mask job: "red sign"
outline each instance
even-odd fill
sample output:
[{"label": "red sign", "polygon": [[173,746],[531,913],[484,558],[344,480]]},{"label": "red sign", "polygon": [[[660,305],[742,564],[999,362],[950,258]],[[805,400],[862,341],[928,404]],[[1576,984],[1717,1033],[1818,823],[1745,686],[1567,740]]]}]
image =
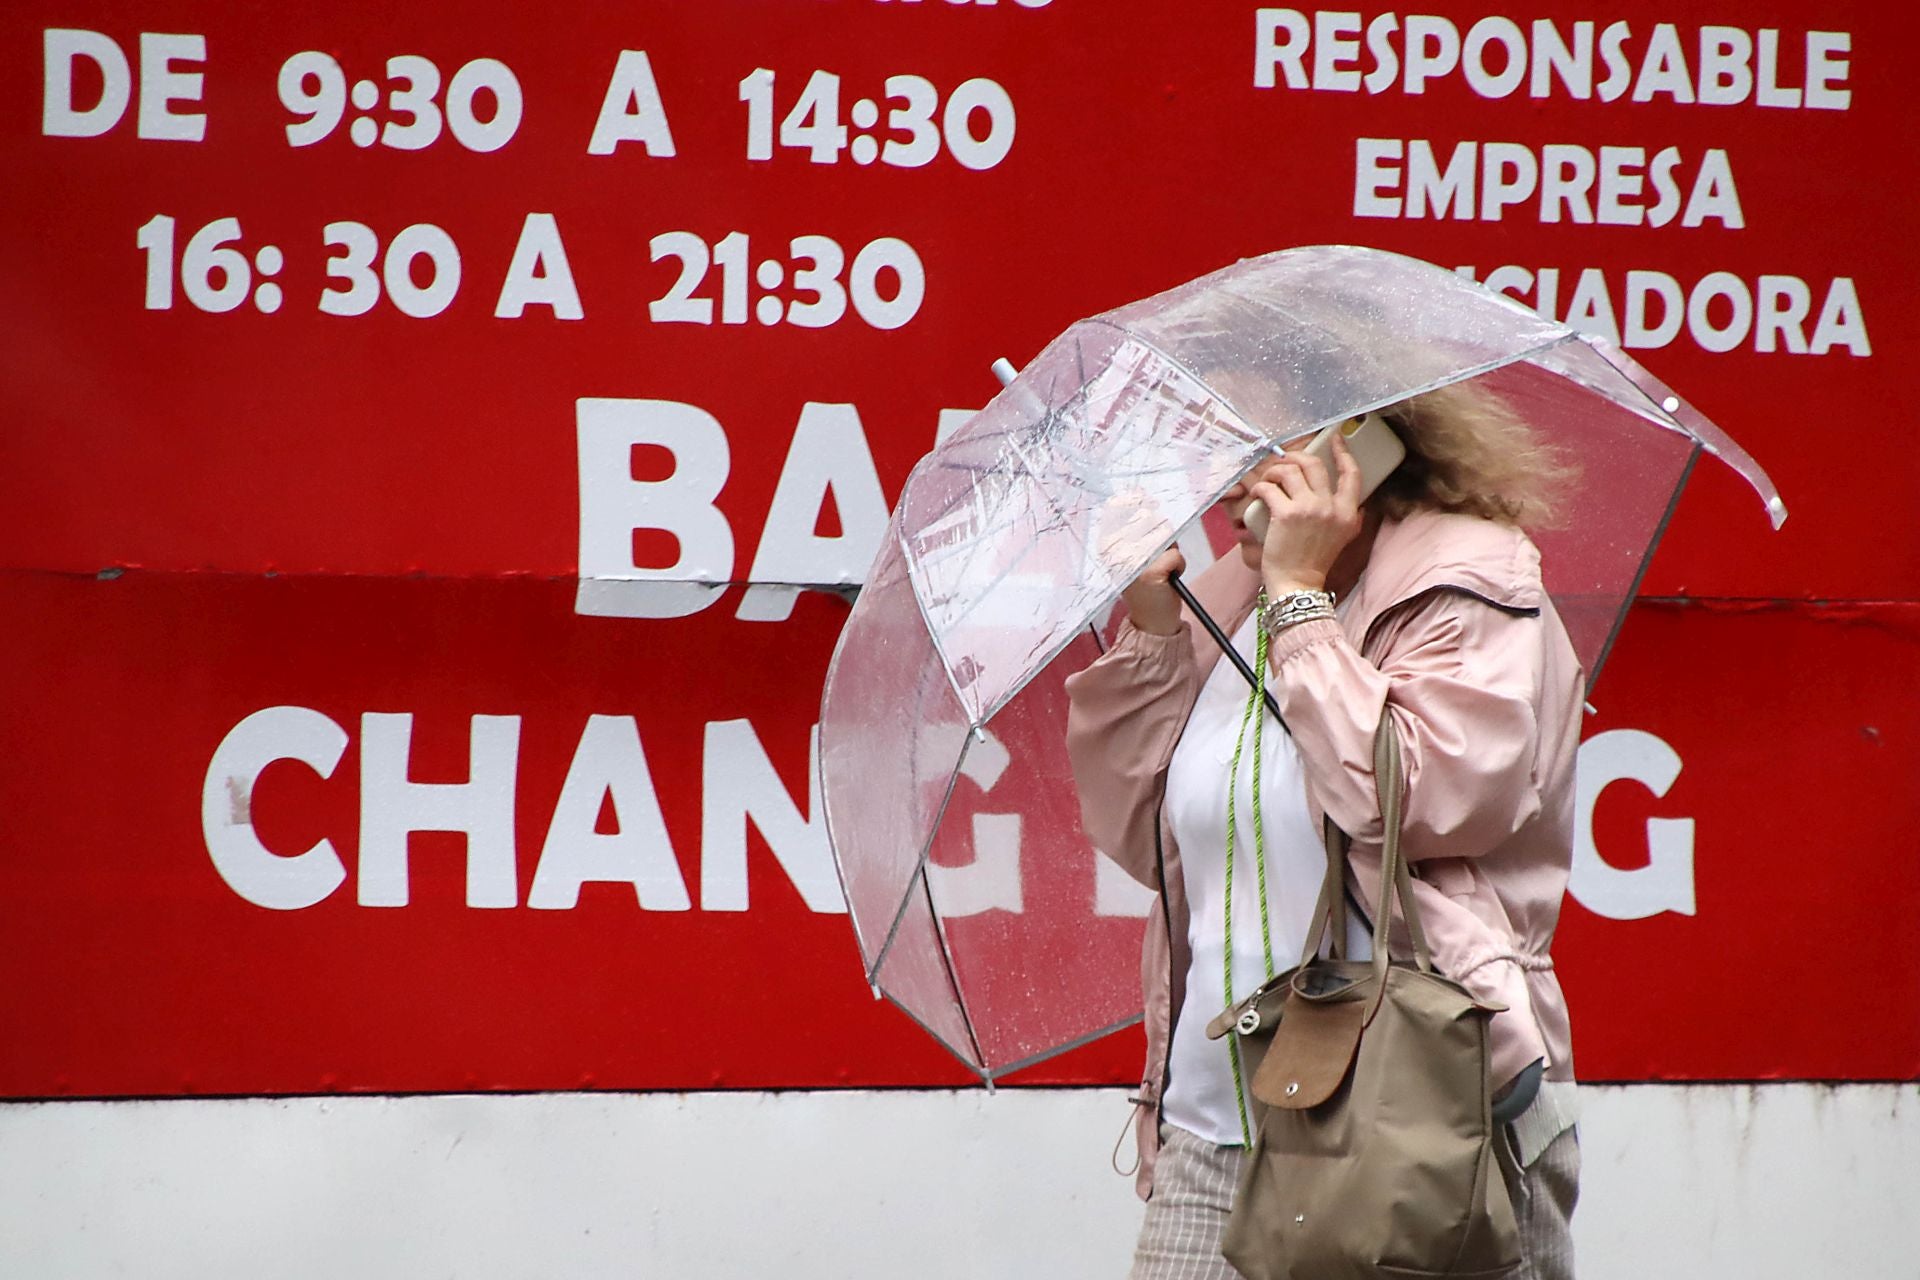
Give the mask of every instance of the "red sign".
[{"label": "red sign", "polygon": [[[1801,25],[1703,26],[1637,0],[1607,14],[1219,9],[1038,0],[856,0],[529,16],[523,5],[256,14],[33,1],[0,17],[0,153],[9,176],[0,267],[0,578],[9,624],[0,647],[0,1096],[959,1083],[966,1073],[864,986],[808,775],[820,683],[846,606],[910,465],[992,392],[991,359],[1026,360],[1070,321],[1290,243],[1365,242],[1461,268],[1557,318],[1610,333],[1740,440],[1771,472],[1794,514],[1777,535],[1742,484],[1704,459],[1602,678],[1582,760],[1584,835],[1557,953],[1587,1078],[1910,1078],[1920,1073],[1920,969],[1905,912],[1920,884],[1897,842],[1917,825],[1920,548],[1904,523],[1920,481],[1899,354],[1913,349],[1913,105],[1900,75],[1914,20],[1890,7]],[[1121,1081],[1136,1075],[1138,1039],[1126,1033],[1027,1072],[1032,1080]]]}]

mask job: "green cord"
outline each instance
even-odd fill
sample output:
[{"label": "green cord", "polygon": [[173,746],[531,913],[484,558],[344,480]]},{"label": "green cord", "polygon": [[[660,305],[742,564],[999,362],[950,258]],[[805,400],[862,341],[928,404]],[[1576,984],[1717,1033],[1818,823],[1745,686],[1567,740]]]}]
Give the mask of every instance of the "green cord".
[{"label": "green cord", "polygon": [[[1237,820],[1237,785],[1242,749],[1249,720],[1253,723],[1252,808],[1258,896],[1266,977],[1269,981],[1275,973],[1267,899],[1261,795],[1261,767],[1264,715],[1257,714],[1263,701],[1268,635],[1256,622],[1256,643],[1255,666],[1259,678],[1250,690],[1233,753],[1227,803],[1224,887],[1224,976],[1225,998],[1228,1008],[1235,1003],[1233,979],[1232,913],[1232,889]],[[1228,1045],[1243,1143],[1250,1148],[1253,1141],[1245,1101],[1245,1090],[1236,1034],[1229,1032]]]}]

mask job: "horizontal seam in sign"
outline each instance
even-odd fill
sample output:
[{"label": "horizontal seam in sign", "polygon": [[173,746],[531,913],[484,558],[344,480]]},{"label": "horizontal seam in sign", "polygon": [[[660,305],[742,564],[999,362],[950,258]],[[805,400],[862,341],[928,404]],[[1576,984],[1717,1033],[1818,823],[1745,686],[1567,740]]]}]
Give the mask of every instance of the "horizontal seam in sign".
[{"label": "horizontal seam in sign", "polygon": [[[417,569],[372,570],[170,567],[112,564],[96,569],[60,568],[44,566],[0,566],[0,575],[30,575],[111,581],[130,576],[182,576],[217,578],[432,580],[455,581],[534,581],[558,583],[588,582],[659,585],[694,585],[721,588],[766,586],[823,591],[838,594],[857,592],[863,584],[843,582],[799,582],[782,580],[615,577],[580,576],[577,572],[557,572],[507,568],[478,572],[445,572]],[[1920,598],[1673,595],[1642,595],[1634,598],[1637,605],[1836,608],[1920,606]]]},{"label": "horizontal seam in sign", "polygon": [[576,573],[510,569],[475,572],[440,572],[416,569],[371,571],[323,569],[231,569],[111,565],[95,570],[24,566],[0,567],[0,576],[11,575],[114,581],[130,576],[294,580],[454,581],[529,582],[563,584],[592,583],[650,586],[698,586],[719,589],[741,587],[773,587],[843,594],[859,592],[862,584],[843,582],[802,582],[779,580],[582,576]]}]

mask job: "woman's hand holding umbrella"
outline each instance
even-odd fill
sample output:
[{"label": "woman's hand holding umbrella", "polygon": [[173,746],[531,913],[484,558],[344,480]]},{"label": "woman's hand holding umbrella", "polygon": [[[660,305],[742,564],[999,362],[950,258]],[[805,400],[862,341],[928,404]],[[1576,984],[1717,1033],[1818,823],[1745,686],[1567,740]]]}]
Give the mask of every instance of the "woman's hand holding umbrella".
[{"label": "woman's hand holding umbrella", "polygon": [[[1176,545],[1156,556],[1122,592],[1122,599],[1128,610],[1129,620],[1137,630],[1157,635],[1171,635],[1179,631],[1181,601],[1169,582],[1170,576],[1184,571],[1187,561]],[[1141,544],[1156,545],[1172,532],[1150,501],[1136,494],[1120,497],[1103,512],[1099,544],[1101,556],[1110,561],[1126,560],[1130,548]]]},{"label": "woman's hand holding umbrella", "polygon": [[1158,635],[1172,635],[1179,630],[1181,601],[1169,583],[1170,576],[1184,571],[1187,562],[1178,547],[1171,547],[1147,566],[1121,594],[1132,625],[1138,630]]}]

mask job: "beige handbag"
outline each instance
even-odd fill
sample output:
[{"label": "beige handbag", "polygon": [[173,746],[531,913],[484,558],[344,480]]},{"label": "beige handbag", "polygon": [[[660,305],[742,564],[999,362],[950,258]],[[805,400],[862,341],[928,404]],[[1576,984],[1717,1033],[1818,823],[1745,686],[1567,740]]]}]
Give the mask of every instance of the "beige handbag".
[{"label": "beige handbag", "polygon": [[[1349,838],[1327,823],[1328,868],[1301,963],[1212,1021],[1209,1035],[1237,1035],[1243,1062],[1249,1064],[1258,1125],[1224,1236],[1224,1255],[1250,1280],[1315,1280],[1391,1276],[1500,1277],[1512,1273],[1521,1261],[1516,1224],[1499,1163],[1505,1156],[1490,1115],[1488,1021],[1497,1008],[1476,1001],[1459,984],[1434,971],[1399,843],[1404,782],[1397,736],[1384,715],[1375,740],[1375,767],[1385,834],[1373,960],[1345,960],[1344,875]],[[1415,960],[1389,963],[1387,944],[1397,896]],[[1329,959],[1315,954],[1331,924]]]}]

